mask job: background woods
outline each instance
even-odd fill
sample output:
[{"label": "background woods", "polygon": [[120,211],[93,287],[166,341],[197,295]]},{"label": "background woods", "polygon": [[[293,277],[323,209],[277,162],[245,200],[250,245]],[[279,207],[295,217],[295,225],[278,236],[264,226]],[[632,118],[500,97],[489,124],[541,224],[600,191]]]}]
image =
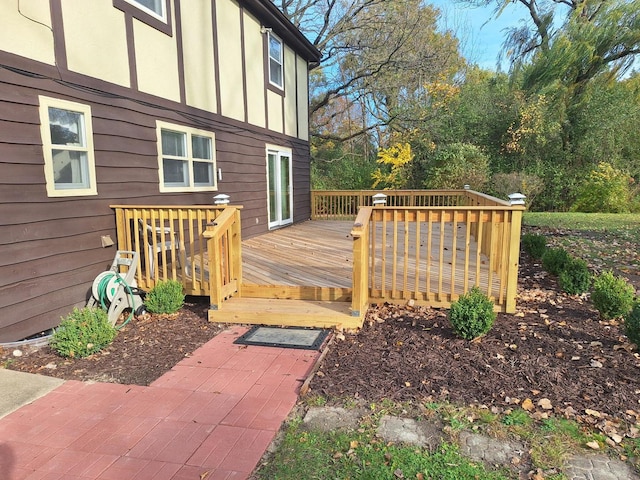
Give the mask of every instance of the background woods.
[{"label": "background woods", "polygon": [[[640,118],[640,80],[634,62],[640,50],[640,0],[516,1],[525,19],[507,30],[502,54],[509,62],[508,72],[485,70],[467,61],[460,52],[460,41],[452,31],[440,28],[441,11],[427,2],[416,0],[284,0],[275,2],[324,54],[320,66],[311,72],[312,153],[315,188],[427,188],[471,186],[503,197],[508,191],[520,190],[528,196],[530,208],[540,210],[634,211],[638,209],[637,190],[640,177],[640,137],[636,134]],[[467,5],[493,5],[498,17],[509,2],[502,0],[459,0]],[[606,191],[610,182],[624,201],[612,206]],[[401,151],[394,164],[389,148]]]}]

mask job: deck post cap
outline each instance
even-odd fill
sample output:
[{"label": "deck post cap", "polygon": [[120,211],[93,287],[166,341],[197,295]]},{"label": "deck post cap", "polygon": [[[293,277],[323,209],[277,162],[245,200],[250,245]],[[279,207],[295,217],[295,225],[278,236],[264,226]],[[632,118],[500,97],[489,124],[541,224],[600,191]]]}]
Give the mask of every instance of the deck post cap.
[{"label": "deck post cap", "polygon": [[525,203],[526,196],[524,194],[516,192],[517,193],[512,193],[508,195],[510,205],[524,205]]},{"label": "deck post cap", "polygon": [[378,193],[373,195],[372,194],[373,203],[374,207],[376,205],[386,205],[387,199],[387,195],[383,193]]},{"label": "deck post cap", "polygon": [[214,204],[219,205],[228,204],[230,196],[226,194],[219,194],[213,197],[214,201]]}]

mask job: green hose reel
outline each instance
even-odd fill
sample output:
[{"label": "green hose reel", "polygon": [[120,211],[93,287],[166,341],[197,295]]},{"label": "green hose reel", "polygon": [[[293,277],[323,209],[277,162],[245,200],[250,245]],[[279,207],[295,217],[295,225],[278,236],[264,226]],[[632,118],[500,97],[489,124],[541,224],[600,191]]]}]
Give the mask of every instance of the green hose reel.
[{"label": "green hose reel", "polygon": [[118,250],[110,269],[99,274],[95,279],[92,285],[92,296],[87,304],[90,308],[99,304],[108,314],[108,321],[114,326],[125,309],[130,309],[131,313],[125,321],[116,328],[121,328],[129,322],[135,315],[139,315],[145,312],[142,296],[143,292],[138,289],[135,279],[135,274],[139,261],[139,253],[132,251],[122,251]]}]

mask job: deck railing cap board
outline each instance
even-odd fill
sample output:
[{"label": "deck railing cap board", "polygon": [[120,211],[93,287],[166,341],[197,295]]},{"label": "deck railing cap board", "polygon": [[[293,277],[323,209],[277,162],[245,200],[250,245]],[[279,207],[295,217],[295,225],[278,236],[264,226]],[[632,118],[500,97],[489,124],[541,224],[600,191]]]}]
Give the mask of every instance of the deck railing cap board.
[{"label": "deck railing cap board", "polygon": [[206,238],[210,238],[216,236],[216,231],[223,231],[227,229],[235,220],[235,213],[237,209],[233,207],[226,207],[222,213],[218,216],[214,222],[207,224],[208,227],[212,227],[212,230],[206,230],[201,234]]},{"label": "deck railing cap board", "polygon": [[211,209],[218,210],[223,209],[228,207],[232,207],[238,209],[243,209],[242,205],[110,205],[109,207],[113,209],[117,208],[128,209],[162,209],[166,210],[173,209]]},{"label": "deck railing cap board", "polygon": [[369,224],[370,219],[373,208],[371,207],[361,207],[358,212],[357,216],[354,222],[351,233],[352,236],[361,236],[362,232]]}]

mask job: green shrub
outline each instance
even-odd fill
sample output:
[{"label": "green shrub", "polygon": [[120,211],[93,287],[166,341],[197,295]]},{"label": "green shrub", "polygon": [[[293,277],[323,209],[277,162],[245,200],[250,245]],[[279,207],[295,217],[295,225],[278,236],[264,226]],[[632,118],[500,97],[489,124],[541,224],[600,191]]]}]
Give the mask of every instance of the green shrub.
[{"label": "green shrub", "polygon": [[81,309],[75,308],[71,314],[64,318],[54,332],[50,341],[50,347],[62,356],[72,358],[78,357],[80,358],[89,356],[101,350],[112,342],[117,333],[116,329],[109,323],[107,313],[101,309],[85,307]]},{"label": "green shrub", "polygon": [[633,194],[631,188],[631,177],[625,172],[605,162],[601,162],[596,169],[591,171],[579,190],[578,197],[571,208],[573,211],[589,213],[595,212],[606,213],[628,213],[633,202]]},{"label": "green shrub", "polygon": [[433,189],[461,188],[465,184],[470,185],[473,190],[482,191],[489,180],[489,157],[477,146],[466,143],[453,143],[439,146],[425,159],[428,165],[425,179],[423,184],[424,188]]},{"label": "green shrub", "polygon": [[485,294],[480,291],[478,287],[474,287],[466,294],[460,296],[458,300],[452,303],[449,313],[449,319],[455,334],[464,339],[471,340],[487,333],[492,327],[496,317],[494,310],[494,304]]},{"label": "green shrub", "polygon": [[634,287],[627,282],[624,278],[615,276],[611,271],[607,271],[595,278],[591,298],[594,305],[604,319],[609,319],[628,314],[633,305],[635,292]]},{"label": "green shrub", "polygon": [[565,292],[572,295],[578,295],[586,292],[589,290],[591,283],[591,274],[585,261],[581,259],[574,258],[570,258],[559,275],[558,282],[561,289]]},{"label": "green shrub", "polygon": [[146,295],[144,303],[148,311],[152,313],[160,313],[169,314],[177,312],[183,305],[185,297],[182,284],[174,280],[167,280],[169,281],[160,282]]},{"label": "green shrub", "polygon": [[542,256],[542,264],[544,269],[552,275],[557,276],[564,270],[571,257],[569,255],[563,248],[551,248],[546,250]]},{"label": "green shrub", "polygon": [[523,234],[521,241],[523,250],[533,258],[537,259],[541,259],[547,248],[546,243],[546,239],[543,235],[533,234]]},{"label": "green shrub", "polygon": [[624,321],[625,333],[629,340],[638,348],[640,348],[640,302],[636,302],[629,313],[624,317]]}]

